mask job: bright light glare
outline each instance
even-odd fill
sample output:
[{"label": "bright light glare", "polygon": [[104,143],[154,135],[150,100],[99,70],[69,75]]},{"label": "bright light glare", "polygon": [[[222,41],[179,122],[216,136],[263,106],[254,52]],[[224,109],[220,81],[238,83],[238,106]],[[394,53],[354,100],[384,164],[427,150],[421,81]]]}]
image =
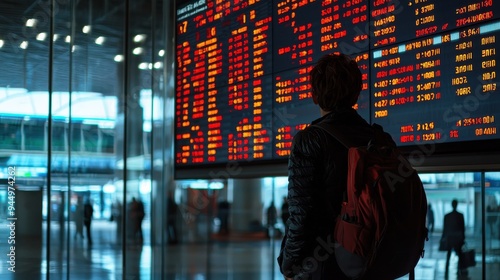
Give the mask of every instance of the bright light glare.
[{"label": "bright light glare", "polygon": [[43,32],[39,33],[36,37],[36,39],[39,41],[44,41],[46,39],[47,35],[47,33],[46,32]]},{"label": "bright light glare", "polygon": [[20,45],[19,47],[22,49],[27,49],[28,45],[28,42],[27,41],[23,41]]},{"label": "bright light glare", "polygon": [[138,47],[136,48],[134,48],[133,53],[134,55],[138,55],[142,54],[144,50],[142,49],[144,48]]},{"label": "bright light glare", "polygon": [[144,41],[146,37],[147,36],[143,34],[139,34],[135,36],[134,37],[134,42],[136,42],[136,43]]},{"label": "bright light glare", "polygon": [[119,54],[120,55],[117,55],[114,57],[114,61],[117,62],[122,62],[124,60],[124,56]]},{"label": "bright light glare", "polygon": [[100,37],[96,38],[95,42],[96,44],[101,45],[105,42],[105,37],[101,36],[98,36]]},{"label": "bright light glare", "polygon": [[82,28],[82,32],[86,34],[90,33],[91,29],[91,26],[90,25],[86,25]]},{"label": "bright light glare", "polygon": [[37,22],[37,20],[35,19],[28,19],[26,22],[26,26],[28,27],[32,27],[36,26]]}]

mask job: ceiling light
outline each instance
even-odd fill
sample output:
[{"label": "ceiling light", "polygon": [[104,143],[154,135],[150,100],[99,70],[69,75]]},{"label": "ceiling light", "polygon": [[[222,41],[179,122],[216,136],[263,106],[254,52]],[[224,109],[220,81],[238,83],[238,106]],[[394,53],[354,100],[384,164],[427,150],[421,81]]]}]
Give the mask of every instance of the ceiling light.
[{"label": "ceiling light", "polygon": [[47,33],[46,32],[43,32],[39,33],[36,37],[36,39],[39,41],[44,41],[46,39],[47,35]]},{"label": "ceiling light", "polygon": [[151,69],[151,65],[150,64],[152,63],[143,62],[139,64],[138,67],[139,69],[143,70],[147,70],[148,68]]},{"label": "ceiling light", "polygon": [[117,62],[122,62],[124,59],[123,55],[117,55],[114,57],[114,61]]},{"label": "ceiling light", "polygon": [[22,49],[26,49],[28,46],[28,42],[27,41],[24,41],[18,46]]},{"label": "ceiling light", "polygon": [[0,48],[2,48],[4,44],[4,40],[0,40]]},{"label": "ceiling light", "polygon": [[155,70],[156,69],[160,69],[163,68],[163,63],[161,62],[155,62],[154,65]]},{"label": "ceiling light", "polygon": [[86,34],[90,33],[91,29],[91,26],[90,25],[86,25],[82,28],[82,32]]},{"label": "ceiling light", "polygon": [[142,34],[139,34],[135,36],[133,40],[135,41],[133,42],[137,42],[136,43],[144,41],[146,39],[146,35]]},{"label": "ceiling light", "polygon": [[158,53],[159,56],[162,57],[164,56],[165,52],[164,50],[160,50]]},{"label": "ceiling light", "polygon": [[105,37],[101,36],[98,36],[100,37],[96,38],[95,42],[96,44],[101,45],[105,42]]},{"label": "ceiling light", "polygon": [[135,48],[134,47],[133,54],[135,55],[139,55],[143,53],[143,48],[139,47]]},{"label": "ceiling light", "polygon": [[54,34],[53,37],[53,41],[56,41],[59,37],[59,35],[58,34]]},{"label": "ceiling light", "polygon": [[27,20],[25,25],[28,27],[32,27],[36,26],[37,20],[35,19],[29,19]]},{"label": "ceiling light", "polygon": [[66,44],[67,43],[70,43],[71,41],[71,36],[69,35],[67,35],[65,39]]}]

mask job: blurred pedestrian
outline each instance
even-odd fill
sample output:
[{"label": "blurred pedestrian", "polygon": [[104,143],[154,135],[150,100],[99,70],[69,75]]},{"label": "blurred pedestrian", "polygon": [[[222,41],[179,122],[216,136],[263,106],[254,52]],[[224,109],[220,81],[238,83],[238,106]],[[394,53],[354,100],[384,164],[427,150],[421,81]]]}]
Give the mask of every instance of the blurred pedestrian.
[{"label": "blurred pedestrian", "polygon": [[91,228],[91,222],[93,218],[93,207],[91,202],[90,199],[87,199],[84,205],[84,217],[83,215],[84,224],[86,228],[86,234],[89,246],[91,243],[92,245]]},{"label": "blurred pedestrian", "polygon": [[457,274],[459,275],[466,274],[466,269],[462,269],[462,247],[465,242],[465,227],[464,218],[463,214],[457,211],[458,202],[455,198],[452,202],[453,211],[445,215],[444,220],[444,225],[443,229],[442,238],[446,243],[447,256],[446,257],[445,277],[449,276],[448,275],[449,263],[451,255],[451,252],[453,249],[458,257],[458,269]]}]

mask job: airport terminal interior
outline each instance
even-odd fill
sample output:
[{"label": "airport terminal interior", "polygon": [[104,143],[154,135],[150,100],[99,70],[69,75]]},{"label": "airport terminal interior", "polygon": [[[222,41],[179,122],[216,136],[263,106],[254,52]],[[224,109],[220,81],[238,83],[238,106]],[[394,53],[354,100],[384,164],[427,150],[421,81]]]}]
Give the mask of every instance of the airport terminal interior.
[{"label": "airport terminal interior", "polygon": [[[339,7],[335,1],[194,0],[190,1],[156,0],[1,0],[0,6],[0,159],[0,279],[184,280],[283,280],[277,261],[285,228],[283,217],[287,194],[287,152],[291,139],[289,132],[319,117],[319,110],[310,114],[295,111],[293,106],[285,107],[285,114],[255,107],[259,100],[273,97],[258,93],[272,88],[258,87],[265,78],[272,85],[271,74],[250,84],[253,93],[247,93],[247,85],[232,82],[248,79],[236,56],[245,59],[250,52],[254,63],[273,60],[275,72],[283,63],[266,55],[267,48],[258,49],[256,45],[269,34],[261,26],[275,17],[285,22],[295,17],[303,6],[323,5],[325,14],[341,9],[351,22],[364,19],[350,15],[363,13],[368,7],[376,17],[379,5],[387,6],[385,24],[408,11],[430,13],[433,17],[419,18],[422,25],[434,18],[433,9],[443,9],[434,1],[404,1],[409,6],[398,6],[400,1],[347,1]],[[414,162],[424,186],[431,213],[428,217],[429,239],[425,244],[425,253],[415,269],[415,279],[500,279],[500,151],[495,119],[500,105],[496,79],[496,49],[498,45],[500,4],[493,1],[464,1],[471,4],[455,10],[457,15],[471,13],[470,21],[451,20],[466,29],[440,37],[440,45],[455,40],[480,46],[474,36],[485,33],[483,42],[491,47],[473,58],[486,57],[475,69],[488,69],[488,82],[481,85],[488,96],[471,94],[463,103],[467,114],[478,118],[453,119],[456,128],[445,132],[446,140],[468,135],[467,123],[476,129],[475,136],[485,136],[486,141],[456,141],[435,156],[433,142],[426,146],[406,146],[409,156],[419,155]],[[439,250],[444,215],[451,211],[454,198],[465,219],[467,249],[474,250],[476,264],[468,268],[466,274],[457,275],[458,257],[452,252],[446,276],[446,252]],[[245,117],[237,126],[244,134],[229,132],[235,139],[224,152],[214,148],[224,144],[203,139],[203,127],[207,122],[191,126],[207,111],[210,130],[204,135],[219,139],[230,139],[219,135],[232,124],[229,118],[219,122],[228,112],[210,111],[215,99],[210,93],[215,89],[230,88],[230,98],[218,97]],[[192,60],[201,66],[227,54],[234,74],[207,66],[206,84],[186,81],[201,74],[195,70],[183,75],[192,61],[187,53],[199,47]],[[442,135],[434,130],[434,122],[424,121],[417,128],[427,131],[414,139],[407,133],[413,126],[398,126],[397,137],[403,144],[419,140],[439,140]],[[386,52],[357,44],[360,51],[374,54],[369,59],[361,54],[359,62],[364,66],[383,67],[383,63],[361,63],[392,55],[393,48]],[[255,22],[254,31],[242,27],[268,8],[276,13]],[[377,118],[386,114],[411,99],[394,99],[389,109],[374,112]],[[273,134],[265,126],[276,119],[291,123]],[[440,93],[422,93],[431,84],[417,84],[421,94],[414,99],[440,98]],[[253,36],[254,47],[238,49],[238,37],[247,38],[247,32]],[[259,144],[274,135],[276,142],[251,146],[244,137],[249,130]],[[311,65],[314,61],[307,51],[299,51],[297,65]],[[220,46],[235,39],[232,51],[215,51],[211,58],[212,46]],[[222,34],[209,24],[218,20],[233,31]],[[359,114],[373,115],[369,108],[360,97]],[[253,117],[248,117],[245,105],[249,97],[253,98]],[[214,75],[229,75],[229,85],[215,80]],[[208,93],[208,97],[189,99],[185,91],[192,95]],[[493,104],[478,115],[480,102]],[[259,66],[254,66],[251,75],[260,78]],[[451,70],[467,74],[472,67]],[[316,33],[303,32],[302,40]],[[297,92],[303,81],[297,78]],[[299,100],[313,101],[299,94]],[[432,78],[442,72],[432,70]],[[233,22],[231,13],[240,15]],[[204,158],[203,145],[209,147]]]}]

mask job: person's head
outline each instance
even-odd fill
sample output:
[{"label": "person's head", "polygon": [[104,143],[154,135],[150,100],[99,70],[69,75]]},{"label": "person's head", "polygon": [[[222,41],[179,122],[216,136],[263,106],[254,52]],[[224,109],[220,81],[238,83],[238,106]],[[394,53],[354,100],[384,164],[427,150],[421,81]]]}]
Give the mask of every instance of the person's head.
[{"label": "person's head", "polygon": [[452,206],[453,210],[456,210],[457,208],[458,202],[455,198],[453,201],[452,199]]},{"label": "person's head", "polygon": [[328,112],[332,111],[336,107],[341,107],[348,108],[354,106],[356,103],[362,88],[362,80],[361,73],[356,62],[344,54],[329,54],[320,58],[316,65],[310,72],[310,81],[312,89],[312,95],[314,103],[319,105],[322,110]]}]

